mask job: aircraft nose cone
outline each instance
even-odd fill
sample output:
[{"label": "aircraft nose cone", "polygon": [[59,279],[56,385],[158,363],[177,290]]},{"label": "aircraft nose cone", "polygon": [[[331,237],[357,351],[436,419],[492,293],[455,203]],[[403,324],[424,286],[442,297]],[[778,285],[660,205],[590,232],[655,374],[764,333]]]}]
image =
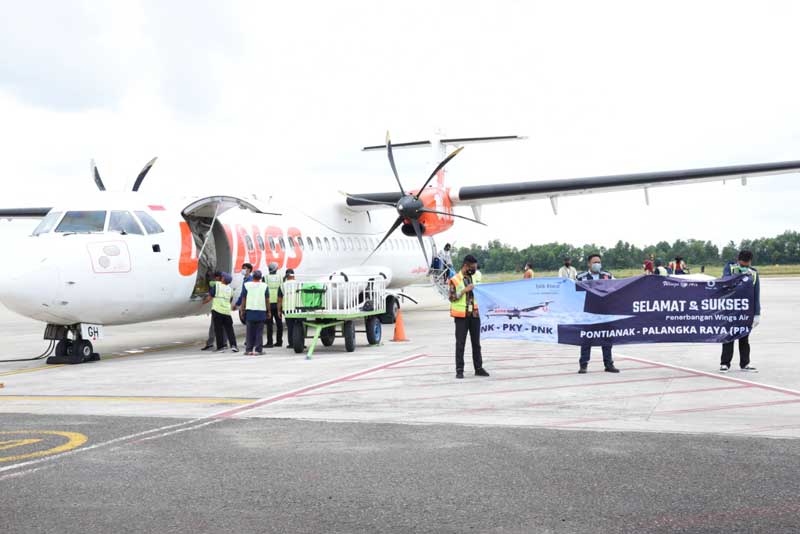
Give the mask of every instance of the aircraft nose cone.
[{"label": "aircraft nose cone", "polygon": [[0,265],[0,302],[8,308],[22,315],[39,320],[48,321],[57,305],[60,294],[60,275],[57,263],[54,257],[43,248],[44,243],[34,236],[13,244],[16,257],[25,258],[25,262],[16,264],[6,263]]}]

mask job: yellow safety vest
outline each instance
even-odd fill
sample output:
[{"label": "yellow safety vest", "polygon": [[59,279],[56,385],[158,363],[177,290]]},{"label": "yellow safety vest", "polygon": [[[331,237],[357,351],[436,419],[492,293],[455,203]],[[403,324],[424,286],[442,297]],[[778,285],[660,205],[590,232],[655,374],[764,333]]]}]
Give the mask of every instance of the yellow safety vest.
[{"label": "yellow safety vest", "polygon": [[253,310],[266,311],[266,301],[265,292],[268,286],[264,283],[251,281],[244,284],[244,286],[247,292],[246,297],[246,310]]},{"label": "yellow safety vest", "polygon": [[[450,313],[451,317],[457,317],[462,318],[466,317],[468,312],[472,313],[473,310],[467,310],[467,296],[464,290],[466,286],[464,282],[464,278],[462,272],[458,271],[455,276],[450,279],[449,283],[454,285],[457,293],[461,292],[461,296],[458,300],[451,302]],[[473,297],[473,306],[476,311],[477,309],[477,304]],[[473,283],[476,284],[478,283],[473,276]]]},{"label": "yellow safety vest", "polygon": [[230,285],[219,283],[217,283],[215,289],[215,295],[212,302],[212,310],[224,315],[231,315],[231,299],[233,295],[233,290]]},{"label": "yellow safety vest", "polygon": [[278,292],[282,285],[280,275],[276,274],[270,274],[266,276],[266,281],[269,289],[271,304],[277,304],[278,300]]}]

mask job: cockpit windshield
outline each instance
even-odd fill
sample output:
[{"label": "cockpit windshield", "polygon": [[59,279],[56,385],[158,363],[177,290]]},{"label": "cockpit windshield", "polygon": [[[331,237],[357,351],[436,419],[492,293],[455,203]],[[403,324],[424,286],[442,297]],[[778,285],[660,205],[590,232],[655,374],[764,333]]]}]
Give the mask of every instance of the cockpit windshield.
[{"label": "cockpit windshield", "polygon": [[68,211],[56,228],[55,232],[60,233],[80,233],[103,232],[105,224],[106,215],[106,211]]},{"label": "cockpit windshield", "polygon": [[143,232],[139,225],[131,213],[126,211],[112,211],[109,222],[109,232],[118,232],[122,234],[128,234],[143,235]]},{"label": "cockpit windshield", "polygon": [[36,236],[50,232],[58,221],[62,214],[62,212],[58,211],[50,211],[40,222],[34,230],[32,234],[34,236]]}]

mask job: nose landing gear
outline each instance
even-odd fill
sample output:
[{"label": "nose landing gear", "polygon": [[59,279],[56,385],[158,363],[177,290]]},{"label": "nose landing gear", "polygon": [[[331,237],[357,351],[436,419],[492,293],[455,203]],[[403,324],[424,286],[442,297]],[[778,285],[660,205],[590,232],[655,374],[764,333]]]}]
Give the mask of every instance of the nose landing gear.
[{"label": "nose landing gear", "polygon": [[63,326],[57,325],[48,325],[45,332],[45,339],[58,340],[55,347],[55,355],[50,357],[46,361],[47,364],[77,364],[100,360],[100,355],[94,352],[91,341],[82,338],[80,325]]}]

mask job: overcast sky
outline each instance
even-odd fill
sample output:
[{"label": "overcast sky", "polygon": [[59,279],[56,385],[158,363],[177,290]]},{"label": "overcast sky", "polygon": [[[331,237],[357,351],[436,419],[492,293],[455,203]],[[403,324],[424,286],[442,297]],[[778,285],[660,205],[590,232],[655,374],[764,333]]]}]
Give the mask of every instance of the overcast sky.
[{"label": "overcast sky", "polygon": [[[199,193],[224,186],[265,195],[305,195],[311,190],[392,191],[394,183],[384,154],[359,152],[361,145],[381,143],[388,128],[396,142],[428,138],[437,129],[450,136],[527,135],[528,140],[505,145],[469,145],[450,165],[447,180],[451,186],[800,159],[800,72],[797,68],[799,9],[797,2],[477,2],[219,2],[203,1],[101,2],[4,0],[0,32],[0,140],[2,151],[4,206],[42,205],[42,195],[79,194],[94,188],[88,172],[90,158],[95,158],[109,188],[125,188],[149,158],[160,156],[142,190]],[[484,208],[488,229],[462,221],[440,239],[464,244],[497,238],[519,246],[554,241],[611,245],[620,239],[640,244],[693,237],[723,242],[799,229],[800,175],[751,179],[749,186],[710,184],[652,190],[649,208],[641,191],[562,199],[557,217],[546,200]],[[426,149],[396,153],[401,176],[409,189],[421,185],[434,161]]]}]

